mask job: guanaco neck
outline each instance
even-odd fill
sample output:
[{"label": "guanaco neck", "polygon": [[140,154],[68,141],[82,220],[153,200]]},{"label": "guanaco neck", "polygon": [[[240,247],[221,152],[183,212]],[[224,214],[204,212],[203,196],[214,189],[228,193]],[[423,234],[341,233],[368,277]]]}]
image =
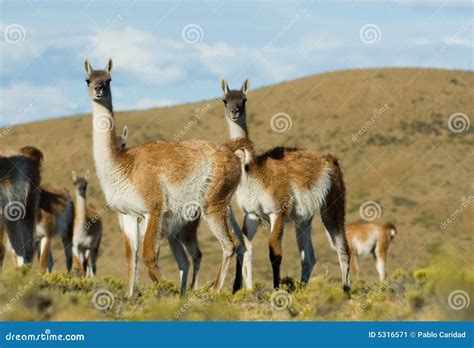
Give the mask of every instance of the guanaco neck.
[{"label": "guanaco neck", "polygon": [[230,138],[232,140],[244,138],[248,138],[248,132],[246,124],[246,116],[244,113],[244,115],[240,117],[237,121],[232,121],[226,114],[226,120],[227,120]]},{"label": "guanaco neck", "polygon": [[100,170],[101,164],[106,164],[103,162],[112,162],[114,159],[118,150],[115,143],[115,138],[116,134],[115,129],[115,122],[112,105],[112,98],[109,91],[109,97],[103,101],[92,100],[93,120],[93,146],[94,158],[96,163],[96,167]]},{"label": "guanaco neck", "polygon": [[76,193],[76,201],[74,206],[75,214],[74,225],[74,230],[79,229],[84,227],[86,222],[86,198],[77,192]]}]

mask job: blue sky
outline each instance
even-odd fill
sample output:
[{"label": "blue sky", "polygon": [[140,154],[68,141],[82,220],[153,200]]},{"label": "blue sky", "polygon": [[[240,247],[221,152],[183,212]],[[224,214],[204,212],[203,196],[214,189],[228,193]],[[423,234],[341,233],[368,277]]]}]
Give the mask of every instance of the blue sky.
[{"label": "blue sky", "polygon": [[195,1],[173,2],[141,1],[50,1],[1,1],[0,126],[74,114],[91,112],[84,81],[83,58],[87,55],[94,67],[104,67],[108,56],[114,59],[113,82],[114,106],[116,110],[139,109],[201,100],[220,96],[219,79],[226,77],[232,87],[239,87],[243,78],[249,76],[251,88],[328,71],[372,67],[428,67],[473,70],[473,43],[474,21],[473,6],[470,1],[409,1],[349,1],[263,2]]}]

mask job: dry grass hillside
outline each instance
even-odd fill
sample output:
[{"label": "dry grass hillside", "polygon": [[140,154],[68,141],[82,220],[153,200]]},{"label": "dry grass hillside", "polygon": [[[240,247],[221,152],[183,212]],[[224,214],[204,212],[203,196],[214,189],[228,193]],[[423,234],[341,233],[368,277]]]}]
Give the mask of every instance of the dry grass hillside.
[{"label": "dry grass hillside", "polygon": [[[473,162],[474,126],[458,134],[449,129],[448,120],[451,114],[463,113],[472,119],[474,107],[474,72],[422,69],[372,69],[326,73],[249,91],[248,116],[250,135],[261,150],[280,145],[304,147],[336,155],[342,164],[347,188],[347,222],[363,222],[358,210],[365,201],[377,201],[382,209],[378,223],[393,222],[398,228],[399,234],[389,250],[388,271],[390,276],[396,268],[409,272],[429,266],[437,256],[446,254],[445,265],[472,269],[474,205],[463,206],[463,199],[472,202],[474,170]],[[45,153],[44,180],[72,189],[70,170],[82,174],[88,169],[95,170],[92,155],[92,120],[89,114],[16,126],[2,140],[1,148],[16,149],[26,145],[35,145]],[[130,146],[157,139],[174,139],[176,135],[184,134],[181,139],[204,139],[220,143],[227,141],[227,130],[221,101],[217,99],[167,108],[122,112],[116,114],[118,130],[128,124]],[[104,216],[104,237],[98,265],[98,275],[123,279],[125,266],[123,244],[115,213],[109,211]],[[337,285],[340,276],[336,254],[330,248],[321,222],[317,218],[313,224],[313,242],[318,260],[314,273],[316,277],[325,276]],[[200,226],[199,239],[203,254],[201,282],[212,281],[217,273],[221,252],[217,241],[204,223]],[[255,276],[266,288],[271,286],[271,269],[268,258],[268,230],[260,228],[254,242]],[[299,278],[300,264],[293,231],[289,225],[285,232],[282,275]],[[168,279],[178,281],[178,271],[168,247],[164,244],[160,257],[161,268]],[[284,113],[290,116],[291,128],[282,132],[275,132],[271,126],[272,115]],[[371,282],[377,279],[372,258],[360,261],[362,277]],[[90,197],[99,208],[105,204],[97,179],[93,176],[90,186]],[[64,269],[64,257],[56,242],[54,253],[58,270]],[[140,284],[150,284],[141,266]],[[454,213],[455,217],[444,229],[439,226]],[[226,282],[227,289],[232,286],[233,268]],[[215,98],[220,96],[219,81],[216,81]],[[242,213],[235,208],[240,222]]]}]

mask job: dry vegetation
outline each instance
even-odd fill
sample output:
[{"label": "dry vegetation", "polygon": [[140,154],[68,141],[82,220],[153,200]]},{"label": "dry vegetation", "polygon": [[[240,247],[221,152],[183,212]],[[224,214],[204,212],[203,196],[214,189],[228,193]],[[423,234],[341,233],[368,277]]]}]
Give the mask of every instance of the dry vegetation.
[{"label": "dry vegetation", "polygon": [[[77,280],[56,272],[41,279],[34,269],[11,270],[13,262],[8,258],[1,279],[0,306],[18,295],[18,286],[32,284],[1,318],[12,320],[48,319],[53,320],[93,320],[114,319],[137,320],[173,320],[178,309],[189,303],[179,320],[292,320],[366,320],[395,319],[406,320],[473,319],[472,306],[460,311],[447,310],[447,297],[454,290],[463,289],[473,301],[474,277],[472,266],[474,205],[468,205],[444,230],[439,226],[462,206],[462,198],[469,198],[473,190],[473,164],[474,127],[457,134],[448,130],[448,117],[454,113],[462,112],[470,116],[474,107],[474,76],[471,72],[421,69],[381,69],[329,73],[283,83],[249,92],[248,118],[251,135],[261,150],[277,145],[300,146],[337,154],[343,167],[347,189],[347,222],[362,221],[357,210],[364,201],[378,201],[383,209],[379,222],[392,221],[398,228],[399,234],[389,250],[388,271],[390,280],[382,289],[378,283],[372,259],[361,260],[362,279],[354,282],[352,298],[347,300],[340,289],[337,255],[330,249],[320,220],[314,222],[313,242],[318,260],[312,280],[306,290],[291,280],[299,277],[300,265],[293,229],[286,228],[282,271],[293,300],[292,307],[283,311],[273,311],[270,302],[271,268],[268,259],[267,230],[261,228],[255,239],[254,247],[256,291],[230,295],[233,272],[227,279],[225,292],[215,298],[204,289],[187,301],[176,296],[177,268],[168,247],[164,244],[160,258],[161,269],[170,281],[153,286],[141,266],[141,296],[131,301],[123,301],[124,255],[122,237],[115,214],[108,210],[104,216],[104,237],[98,265],[99,281]],[[2,148],[15,149],[25,145],[35,145],[45,153],[44,180],[72,189],[69,172],[73,169],[81,173],[93,168],[90,114],[17,126],[2,138]],[[126,123],[130,129],[130,146],[160,138],[172,139],[182,130],[187,130],[182,139],[200,138],[223,143],[227,138],[222,102],[213,100],[174,107],[116,113],[118,130]],[[198,234],[203,256],[201,283],[212,281],[217,273],[220,247],[203,223]],[[99,312],[90,303],[96,289],[107,289],[114,294],[115,301],[111,309]],[[279,111],[291,115],[292,127],[287,132],[277,133],[270,128],[270,118]],[[91,179],[90,192],[93,201],[100,207],[105,203],[96,178]],[[373,116],[375,110],[385,109],[371,126],[354,141],[353,137]],[[64,270],[64,258],[58,243],[55,247],[56,271]],[[219,94],[219,84],[216,80],[216,98]]]}]

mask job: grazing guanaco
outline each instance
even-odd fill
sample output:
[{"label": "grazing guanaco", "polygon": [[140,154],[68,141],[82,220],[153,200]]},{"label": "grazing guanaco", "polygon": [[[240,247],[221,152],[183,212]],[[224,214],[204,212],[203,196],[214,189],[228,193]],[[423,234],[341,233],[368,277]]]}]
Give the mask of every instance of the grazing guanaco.
[{"label": "grazing guanaco", "polygon": [[72,267],[72,244],[74,216],[74,205],[73,200],[69,192],[66,188],[60,188],[48,183],[43,183],[40,188],[41,192],[35,233],[35,239],[39,246],[38,250],[39,254],[39,266],[41,273],[47,270],[51,271],[54,263],[50,248],[51,241],[54,236],[60,236],[62,241],[65,255],[67,272],[70,272]]},{"label": "grazing guanaco", "polygon": [[[198,275],[202,257],[202,253],[199,247],[197,237],[197,230],[200,219],[198,218],[186,223],[184,228],[179,233],[179,239],[191,256],[193,264],[193,273],[191,286],[193,290],[198,290]],[[175,253],[174,256],[180,270],[183,274],[180,275],[181,282],[180,287],[180,294],[185,295],[187,284],[187,275],[189,267],[189,262],[186,255],[183,253]],[[116,137],[116,146],[119,151],[126,149],[127,145],[128,131],[128,127],[124,126],[123,130],[121,135]],[[125,231],[126,215],[118,213],[119,224],[127,239],[127,234]],[[126,239],[125,250],[127,261],[127,265],[131,265],[132,251],[129,247],[129,244]],[[126,273],[128,279],[133,268],[133,267],[130,267]],[[169,234],[167,239],[176,237]]]},{"label": "grazing guanaco", "polygon": [[78,177],[73,170],[71,174],[74,186],[75,198],[75,210],[73,234],[73,242],[72,246],[74,266],[79,272],[80,276],[94,277],[96,273],[96,267],[99,250],[102,234],[102,223],[101,218],[97,213],[96,208],[90,203],[86,203],[87,189],[90,172],[86,172],[85,177]]},{"label": "grazing guanaco", "polygon": [[380,281],[385,281],[385,269],[387,260],[388,248],[393,239],[398,233],[396,228],[392,223],[387,223],[382,226],[373,223],[371,224],[350,224],[346,226],[346,235],[351,253],[351,259],[350,263],[351,267],[351,271],[354,276],[358,273],[358,265],[357,258],[360,256],[364,257],[370,254],[374,256],[376,268]]},{"label": "grazing guanaco", "polygon": [[292,221],[296,228],[297,242],[302,264],[301,281],[307,284],[316,261],[311,238],[311,223],[315,214],[320,213],[324,224],[330,235],[338,255],[344,291],[349,291],[349,251],[344,232],[345,204],[345,189],[342,172],[337,159],[330,155],[323,155],[311,150],[282,147],[278,147],[258,155],[254,145],[249,138],[246,120],[246,106],[248,87],[248,82],[246,78],[240,90],[230,90],[226,81],[221,80],[221,88],[224,94],[225,116],[228,124],[231,142],[227,143],[235,152],[241,160],[242,177],[236,193],[237,203],[244,212],[243,233],[239,238],[244,246],[242,253],[238,253],[236,277],[234,284],[234,291],[242,287],[242,276],[247,289],[252,287],[252,247],[251,243],[261,219],[269,221],[271,232],[269,243],[269,253],[273,271],[273,286],[278,288],[280,281],[280,267],[282,260],[282,239],[285,221]]},{"label": "grazing guanaco", "polygon": [[[93,150],[97,174],[107,201],[112,208],[126,215],[124,229],[127,234],[130,251],[130,277],[127,277],[129,294],[131,296],[136,282],[138,249],[141,243],[143,260],[152,281],[157,281],[162,278],[157,262],[157,255],[164,233],[175,235],[184,228],[189,220],[193,220],[196,212],[200,212],[221,245],[223,258],[213,289],[217,292],[222,288],[237,242],[230,231],[227,210],[233,194],[239,182],[241,173],[239,160],[227,146],[218,145],[203,141],[168,142],[163,140],[150,142],[118,152],[115,142],[115,117],[112,106],[111,81],[112,60],[108,62],[104,70],[93,70],[86,58],[85,63],[86,80],[93,111]],[[178,238],[169,238],[172,251],[175,255],[184,253],[183,247]],[[182,279],[185,272],[181,272]]]},{"label": "grazing guanaco", "polygon": [[26,263],[32,263],[34,255],[34,237],[37,209],[39,204],[40,192],[39,188],[41,181],[41,167],[43,159],[43,153],[38,149],[31,146],[20,148],[20,152],[8,151],[0,151],[0,158],[0,266],[2,265],[5,253],[5,248],[3,244],[3,231],[6,230],[9,242],[16,257],[17,265],[20,266]]}]

